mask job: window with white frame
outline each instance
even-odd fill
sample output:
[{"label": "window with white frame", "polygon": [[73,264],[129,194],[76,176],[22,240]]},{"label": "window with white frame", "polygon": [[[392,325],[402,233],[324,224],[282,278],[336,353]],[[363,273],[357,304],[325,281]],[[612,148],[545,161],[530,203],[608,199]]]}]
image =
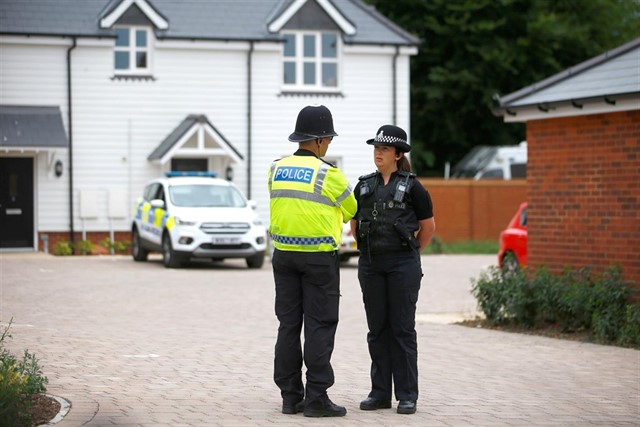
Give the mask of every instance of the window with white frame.
[{"label": "window with white frame", "polygon": [[339,86],[339,47],[340,39],[337,32],[296,32],[284,34],[283,65],[283,84],[286,89],[307,90],[337,90]]},{"label": "window with white frame", "polygon": [[114,66],[116,74],[150,74],[150,62],[151,48],[150,50],[151,33],[150,29],[146,27],[115,27],[116,38],[114,52]]}]

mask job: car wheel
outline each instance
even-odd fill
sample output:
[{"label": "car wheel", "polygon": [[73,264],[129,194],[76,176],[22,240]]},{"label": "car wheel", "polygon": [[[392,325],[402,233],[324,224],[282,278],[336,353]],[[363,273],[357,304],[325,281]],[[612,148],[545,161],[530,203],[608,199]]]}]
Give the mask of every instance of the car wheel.
[{"label": "car wheel", "polygon": [[248,267],[254,269],[258,269],[262,267],[264,262],[265,254],[262,252],[246,258],[246,262]]},{"label": "car wheel", "polygon": [[180,266],[180,262],[175,252],[172,247],[171,239],[168,233],[165,233],[163,237],[162,243],[163,255],[163,263],[166,268],[176,268]]},{"label": "car wheel", "polygon": [[507,252],[504,256],[502,262],[502,269],[505,274],[515,274],[519,270],[520,266],[518,260],[513,252]]},{"label": "car wheel", "polygon": [[148,256],[149,251],[143,248],[141,242],[138,230],[135,227],[132,231],[132,256],[135,261],[146,261]]}]

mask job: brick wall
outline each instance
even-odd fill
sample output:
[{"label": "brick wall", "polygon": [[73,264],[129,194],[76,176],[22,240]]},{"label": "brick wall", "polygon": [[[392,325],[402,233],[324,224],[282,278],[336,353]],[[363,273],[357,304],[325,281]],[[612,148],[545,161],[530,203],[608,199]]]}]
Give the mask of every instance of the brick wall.
[{"label": "brick wall", "polygon": [[[55,244],[59,242],[70,242],[70,237],[69,232],[45,232],[38,232],[38,248],[40,252],[44,252],[47,248],[49,254],[53,254]],[[110,233],[107,231],[103,232],[86,232],[86,239],[96,245],[95,254],[108,254],[109,251],[101,247],[101,242],[108,238],[110,239]],[[131,237],[130,232],[114,232],[114,240],[117,242],[131,242]],[[74,232],[74,242],[77,243],[82,241],[82,232]],[[48,248],[44,247],[43,235],[46,235],[48,240]]]},{"label": "brick wall", "polygon": [[525,180],[482,180],[478,181],[467,179],[433,179],[419,178],[422,185],[429,191],[434,207],[434,216],[436,224],[436,237],[445,242],[480,240],[498,240],[499,234],[508,224],[522,202],[526,201],[527,189],[527,184]]},{"label": "brick wall", "polygon": [[636,282],[634,292],[640,292],[640,111],[633,111],[565,118],[529,121],[527,125],[529,202],[528,217],[528,257],[530,266],[546,265],[553,271],[559,271],[565,266],[593,266],[598,272],[614,263],[622,266],[625,277]]}]

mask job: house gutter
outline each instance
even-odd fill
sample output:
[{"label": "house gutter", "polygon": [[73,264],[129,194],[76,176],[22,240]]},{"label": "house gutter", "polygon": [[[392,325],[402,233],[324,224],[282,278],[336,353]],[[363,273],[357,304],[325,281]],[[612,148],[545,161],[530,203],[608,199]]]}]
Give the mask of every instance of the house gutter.
[{"label": "house gutter", "polygon": [[252,56],[254,49],[254,41],[249,41],[249,49],[247,59],[247,198],[252,199],[252,177],[251,173],[252,167]]},{"label": "house gutter", "polygon": [[397,126],[397,65],[397,59],[399,56],[400,47],[397,44],[395,47],[395,53],[393,57],[392,70],[392,80],[393,78],[392,87],[392,109],[393,107],[392,116],[392,123]]},{"label": "house gutter", "polygon": [[69,142],[68,153],[69,179],[69,226],[70,224],[69,240],[73,248],[74,240],[74,222],[73,187],[73,148],[72,103],[72,87],[71,85],[72,81],[71,74],[71,51],[77,47],[77,39],[74,35],[72,38],[72,45],[67,51],[67,94],[68,116],[68,138]]}]

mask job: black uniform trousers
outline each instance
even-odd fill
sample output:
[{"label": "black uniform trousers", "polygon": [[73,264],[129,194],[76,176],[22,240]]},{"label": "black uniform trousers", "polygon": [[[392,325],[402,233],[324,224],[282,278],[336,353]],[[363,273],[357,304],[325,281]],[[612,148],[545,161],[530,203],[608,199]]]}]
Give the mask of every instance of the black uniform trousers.
[{"label": "black uniform trousers", "polygon": [[369,396],[383,400],[391,400],[393,383],[396,399],[417,401],[418,395],[417,342],[415,327],[415,315],[422,274],[419,253],[411,251],[377,254],[361,254],[358,263],[358,275],[363,297],[369,331],[367,337],[368,346],[371,359],[371,376],[372,388]]},{"label": "black uniform trousers", "polygon": [[[334,346],[334,340],[338,322],[340,290],[339,262],[336,252],[304,252],[282,251],[275,249],[272,261],[276,292],[275,303],[275,312],[279,322],[278,334],[275,349],[274,372],[274,380],[280,390],[284,402],[296,403],[305,398],[305,404],[323,403],[327,397],[326,390],[334,384],[334,374],[330,361]],[[302,380],[302,370],[303,355],[306,368],[306,393]],[[304,323],[304,354],[301,345],[301,329]]]}]

